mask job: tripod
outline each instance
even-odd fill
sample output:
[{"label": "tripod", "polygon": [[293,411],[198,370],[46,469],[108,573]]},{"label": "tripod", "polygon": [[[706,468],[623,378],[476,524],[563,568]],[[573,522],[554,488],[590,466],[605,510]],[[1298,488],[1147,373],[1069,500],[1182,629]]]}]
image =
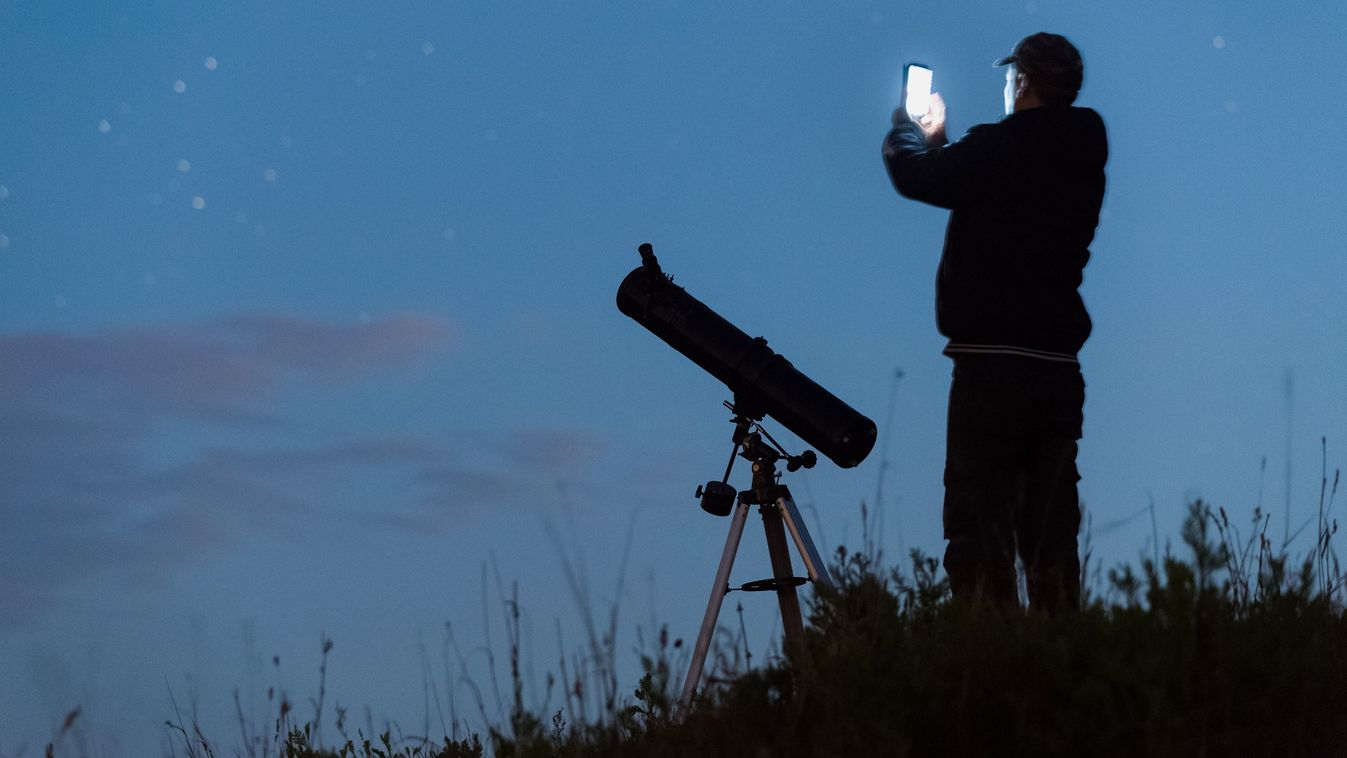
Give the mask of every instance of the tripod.
[{"label": "tripod", "polygon": [[[736,398],[736,404],[724,403],[735,415],[734,447],[723,480],[708,482],[705,488],[699,487],[696,494],[702,501],[702,509],[719,516],[734,514],[680,698],[680,706],[685,714],[701,679],[706,658],[726,593],[733,591],[776,591],[788,650],[801,651],[804,639],[803,618],[796,589],[808,580],[832,588],[832,582],[787,487],[779,483],[778,461],[785,457],[788,471],[812,467],[816,461],[815,453],[808,451],[799,456],[790,456],[755,422],[763,417]],[[728,583],[750,507],[757,505],[762,518],[773,574],[772,578],[748,582],[733,589]],[[752,462],[752,488],[736,494],[728,484],[730,472],[738,455]],[[789,531],[806,569],[807,578],[794,576],[785,531]],[[756,425],[759,431],[749,432]]]}]

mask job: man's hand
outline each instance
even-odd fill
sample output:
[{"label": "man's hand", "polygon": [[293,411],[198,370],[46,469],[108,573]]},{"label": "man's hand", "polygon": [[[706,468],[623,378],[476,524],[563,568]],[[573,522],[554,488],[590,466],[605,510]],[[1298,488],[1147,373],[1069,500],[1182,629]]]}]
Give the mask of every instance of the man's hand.
[{"label": "man's hand", "polygon": [[940,146],[947,142],[945,131],[946,117],[946,107],[944,101],[938,93],[932,93],[928,113],[919,118],[912,118],[903,106],[899,106],[892,114],[892,122],[895,127],[904,122],[910,122],[916,124],[921,130],[928,145]]},{"label": "man's hand", "polygon": [[942,145],[947,142],[945,131],[946,123],[946,107],[942,97],[937,93],[931,93],[929,112],[916,121],[922,130],[928,144]]}]

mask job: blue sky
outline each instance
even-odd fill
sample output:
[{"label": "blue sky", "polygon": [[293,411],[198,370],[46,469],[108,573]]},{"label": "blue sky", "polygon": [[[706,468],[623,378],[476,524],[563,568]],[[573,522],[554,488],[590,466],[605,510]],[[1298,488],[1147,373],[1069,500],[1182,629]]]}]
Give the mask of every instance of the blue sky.
[{"label": "blue sky", "polygon": [[[0,682],[0,756],[37,754],[69,709],[82,705],[82,738],[111,754],[140,755],[162,743],[170,685],[181,704],[194,692],[203,726],[228,748],[235,733],[231,689],[262,719],[266,687],[282,684],[301,707],[316,688],[320,633],[334,639],[328,700],[420,729],[429,678],[446,698],[441,652],[446,621],[466,651],[502,644],[500,591],[519,581],[527,661],[538,679],[585,636],[563,564],[582,565],[596,615],[620,607],[618,652],[634,682],[636,633],[667,622],[674,637],[693,637],[728,524],[698,510],[691,490],[721,472],[731,430],[718,383],[616,310],[613,295],[646,240],[681,285],[881,425],[881,445],[863,465],[787,477],[822,547],[859,543],[861,500],[871,503],[884,466],[883,546],[937,553],[948,363],[933,324],[933,281],[946,214],[896,197],[878,159],[904,60],[927,61],[950,108],[950,135],[1000,116],[1002,75],[989,64],[1026,34],[1045,29],[1071,37],[1087,61],[1082,103],[1102,112],[1111,136],[1108,196],[1083,291],[1097,328],[1081,355],[1088,385],[1081,494],[1094,519],[1097,559],[1131,560],[1152,532],[1142,512],[1153,498],[1162,537],[1175,534],[1186,500],[1201,495],[1241,515],[1260,501],[1283,519],[1289,403],[1292,527],[1317,508],[1322,436],[1329,472],[1347,461],[1346,101],[1335,88],[1347,66],[1347,7],[1331,3],[862,2],[761,4],[692,2],[90,3],[4,2],[0,4]],[[767,651],[775,604],[752,597],[744,610],[755,650]],[[765,551],[750,530],[735,576],[766,575]],[[469,675],[486,684],[485,656],[469,654]],[[472,694],[454,686],[460,712]]]}]

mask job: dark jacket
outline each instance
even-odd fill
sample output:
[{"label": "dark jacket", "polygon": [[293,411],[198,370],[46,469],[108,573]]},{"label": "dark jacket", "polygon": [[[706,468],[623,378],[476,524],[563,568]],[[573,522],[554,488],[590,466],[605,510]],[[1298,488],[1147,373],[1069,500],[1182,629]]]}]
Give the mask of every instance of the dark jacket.
[{"label": "dark jacket", "polygon": [[918,126],[902,116],[883,145],[883,157],[892,182],[901,195],[952,210],[937,278],[937,325],[950,342],[948,353],[1009,352],[1071,361],[1090,334],[1092,324],[1078,291],[1104,194],[1107,141],[1103,120],[1092,109],[1063,106],[1045,106],[1016,112],[997,123],[974,126],[961,140],[944,146],[928,146]]}]

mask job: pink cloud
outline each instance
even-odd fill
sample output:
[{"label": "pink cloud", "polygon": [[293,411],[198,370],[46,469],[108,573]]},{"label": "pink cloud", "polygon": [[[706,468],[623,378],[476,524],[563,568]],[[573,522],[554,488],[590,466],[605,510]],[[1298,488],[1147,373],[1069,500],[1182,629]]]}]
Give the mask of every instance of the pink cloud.
[{"label": "pink cloud", "polygon": [[511,508],[543,508],[588,479],[602,447],[592,435],[568,429],[469,430],[412,438],[394,429],[372,429],[351,438],[315,442],[294,425],[282,401],[296,385],[324,393],[341,393],[341,385],[379,374],[395,384],[456,345],[456,329],[442,319],[406,314],[363,324],[325,322],[277,314],[245,314],[188,323],[113,329],[87,334],[49,332],[0,334],[0,505],[0,624],[22,623],[47,613],[64,588],[98,574],[121,578],[128,588],[153,585],[146,577],[172,576],[171,570],[262,536],[312,540],[315,526],[357,532],[370,527],[419,534],[460,529],[477,516]]},{"label": "pink cloud", "polygon": [[[293,383],[333,385],[371,375],[403,372],[455,344],[455,329],[443,319],[405,314],[364,324],[324,322],[277,314],[247,314],[189,323],[111,329],[89,334],[42,332],[0,334],[0,546],[0,623],[15,623],[44,612],[61,586],[92,574],[113,571],[132,579],[158,567],[192,560],[235,539],[248,529],[271,528],[309,512],[315,504],[305,493],[321,491],[336,471],[384,466],[426,466],[433,453],[424,444],[362,440],[307,450],[286,446],[283,431],[284,410],[274,403],[280,390]],[[266,438],[279,451],[177,450],[166,429],[176,425],[251,424],[270,421]],[[151,467],[146,456],[168,461]]]},{"label": "pink cloud", "polygon": [[450,341],[455,333],[447,322],[414,315],[401,315],[369,324],[335,324],[306,321],[275,314],[245,314],[219,319],[208,324],[209,328],[225,343],[237,342],[248,347],[249,355],[274,365],[310,374],[320,378],[347,378],[375,368],[406,363]]},{"label": "pink cloud", "polygon": [[288,379],[348,380],[370,372],[401,367],[453,343],[455,331],[447,321],[424,316],[402,315],[366,324],[321,322],[277,314],[243,314],[194,323],[117,329],[89,335],[50,333],[0,334],[0,387],[9,397],[22,396],[28,403],[69,399],[73,393],[89,400],[130,404],[139,414],[219,417],[242,411]]},{"label": "pink cloud", "polygon": [[597,440],[590,436],[569,430],[551,430],[536,429],[517,431],[508,436],[502,452],[513,460],[526,465],[543,466],[560,471],[589,463],[599,454],[600,448]]}]

